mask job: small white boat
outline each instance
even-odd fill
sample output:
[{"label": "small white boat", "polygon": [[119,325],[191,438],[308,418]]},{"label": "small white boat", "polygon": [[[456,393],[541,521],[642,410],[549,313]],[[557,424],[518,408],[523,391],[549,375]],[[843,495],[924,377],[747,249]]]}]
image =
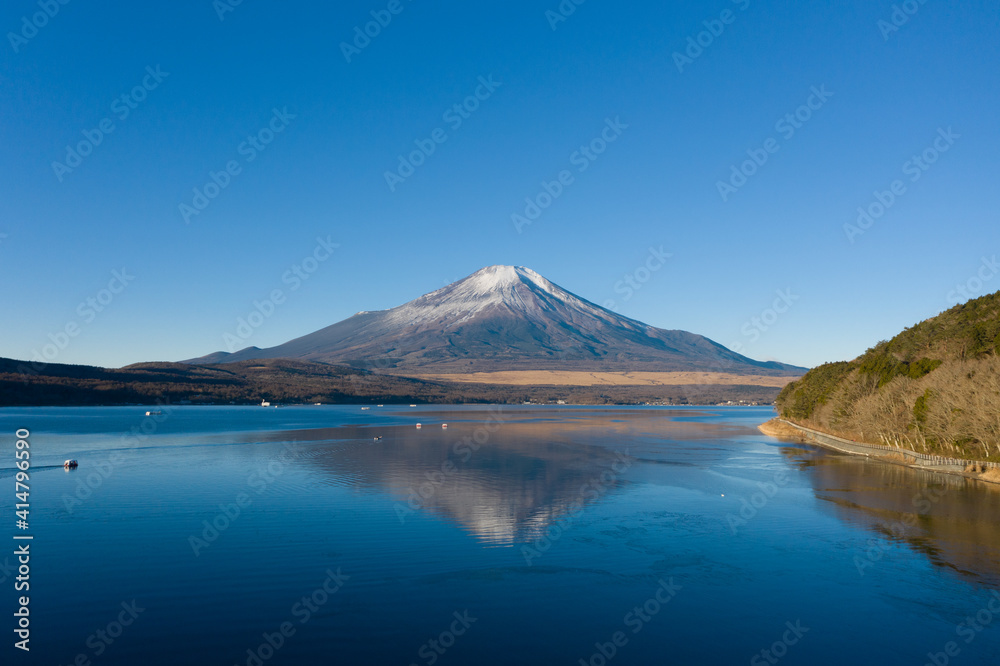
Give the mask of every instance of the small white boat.
[{"label": "small white boat", "polygon": [[416,426],[417,429],[421,429],[422,428],[422,424],[421,423],[417,423]]},{"label": "small white boat", "polygon": [[444,423],[443,425],[442,423],[442,429],[446,429],[448,428],[448,424]]},{"label": "small white boat", "polygon": [[162,415],[162,411],[146,411],[145,415],[148,416]]},{"label": "small white boat", "polygon": [[370,410],[370,407],[362,407],[361,410],[364,411]]},{"label": "small white boat", "polygon": [[377,436],[373,438],[374,440],[375,441],[379,441],[383,439],[383,437],[381,436]]},{"label": "small white boat", "polygon": [[78,467],[78,462],[74,459],[69,459],[64,462],[64,468],[69,469],[74,469]]},{"label": "small white boat", "polygon": [[414,404],[411,404],[408,406],[412,407],[416,407],[418,405]]}]

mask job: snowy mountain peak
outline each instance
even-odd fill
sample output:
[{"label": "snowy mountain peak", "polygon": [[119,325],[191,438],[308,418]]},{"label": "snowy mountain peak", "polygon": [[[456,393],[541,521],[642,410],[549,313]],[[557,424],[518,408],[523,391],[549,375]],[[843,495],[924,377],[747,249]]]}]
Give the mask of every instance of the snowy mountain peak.
[{"label": "snowy mountain peak", "polygon": [[481,269],[475,273],[435,293],[441,293],[453,288],[457,291],[467,294],[477,294],[481,295],[508,291],[522,285],[539,289],[545,292],[552,293],[555,288],[553,284],[536,272],[528,268],[517,266],[495,265]]},{"label": "snowy mountain peak", "polygon": [[[538,273],[530,269],[518,266],[494,265],[482,269],[464,279],[448,287],[456,287],[461,286],[463,292],[483,294],[507,290],[522,284],[530,286],[535,286],[545,291],[551,291],[552,284]],[[447,287],[439,292],[447,291]]]},{"label": "snowy mountain peak", "polygon": [[405,321],[410,325],[431,321],[451,320],[456,323],[464,322],[485,311],[500,310],[530,317],[565,309],[586,312],[601,319],[624,319],[579,298],[551,282],[533,270],[519,266],[495,265],[484,268],[461,280],[390,311],[393,321]]}]

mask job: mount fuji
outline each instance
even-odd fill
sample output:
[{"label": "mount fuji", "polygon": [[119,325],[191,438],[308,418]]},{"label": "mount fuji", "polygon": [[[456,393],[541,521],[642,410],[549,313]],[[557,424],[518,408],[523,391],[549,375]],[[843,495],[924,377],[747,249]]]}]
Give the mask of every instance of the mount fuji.
[{"label": "mount fuji", "polygon": [[389,310],[361,313],[315,332],[268,349],[250,347],[234,353],[220,352],[184,362],[199,365],[262,359],[294,359],[410,374],[437,373],[472,373],[527,370],[565,370],[595,372],[709,372],[742,375],[799,376],[806,369],[775,362],[761,362],[744,357],[703,336],[683,331],[660,329],[617,314],[573,294],[526,267],[490,266],[446,287]]}]

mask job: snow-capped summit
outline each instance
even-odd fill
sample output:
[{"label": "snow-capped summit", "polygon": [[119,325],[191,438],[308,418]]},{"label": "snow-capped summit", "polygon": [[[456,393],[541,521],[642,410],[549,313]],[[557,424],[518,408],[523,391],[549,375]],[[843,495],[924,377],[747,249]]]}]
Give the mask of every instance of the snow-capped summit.
[{"label": "snow-capped summit", "polygon": [[446,300],[457,305],[461,303],[473,304],[490,302],[495,303],[505,300],[517,300],[518,290],[526,289],[560,295],[573,297],[571,293],[561,289],[531,269],[512,266],[496,265],[481,269],[468,277],[416,300]]},{"label": "snow-capped summit", "polygon": [[801,375],[801,369],[776,363],[762,363],[745,358],[704,337],[687,332],[658,329],[617,314],[573,294],[526,267],[496,265],[482,269],[464,279],[390,310],[359,313],[344,321],[271,349],[249,348],[233,354],[221,352],[190,361],[194,363],[218,363],[265,358],[289,358],[411,372],[487,372],[509,370],[668,371],[706,371],[745,374]]},{"label": "snow-capped summit", "polygon": [[584,300],[554,284],[533,270],[523,267],[497,265],[482,269],[468,277],[406,304],[388,311],[387,323],[409,326],[430,322],[455,324],[465,322],[485,313],[496,315],[520,315],[533,320],[551,316],[555,312],[568,309],[563,315],[573,319],[581,312],[606,321],[619,320],[623,323],[631,321]]},{"label": "snow-capped summit", "polygon": [[511,288],[520,283],[551,284],[545,278],[533,271],[524,267],[500,265],[495,265],[481,269],[467,278],[449,287],[460,286],[473,293],[487,293]]}]

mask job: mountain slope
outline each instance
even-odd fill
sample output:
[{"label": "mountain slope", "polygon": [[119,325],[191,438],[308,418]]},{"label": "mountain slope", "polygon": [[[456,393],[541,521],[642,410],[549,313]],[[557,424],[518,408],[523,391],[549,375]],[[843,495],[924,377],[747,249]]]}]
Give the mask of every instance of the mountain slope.
[{"label": "mountain slope", "polygon": [[958,306],[903,331],[891,340],[881,342],[853,361],[827,364],[816,368],[788,386],[780,393],[776,406],[783,417],[855,440],[897,445],[929,453],[1000,460],[1000,291]]},{"label": "mountain slope", "polygon": [[328,363],[339,363],[379,370],[402,370],[408,372],[491,372],[504,370],[673,371],[702,371],[789,376],[802,374],[805,369],[773,362],[758,362],[742,356],[702,336],[682,331],[665,331],[619,315],[576,296],[527,268],[492,265],[448,286],[390,310],[361,313],[328,327],[270,349],[249,348],[235,353],[220,352],[186,362],[195,364],[218,363],[267,358],[286,358]]}]

